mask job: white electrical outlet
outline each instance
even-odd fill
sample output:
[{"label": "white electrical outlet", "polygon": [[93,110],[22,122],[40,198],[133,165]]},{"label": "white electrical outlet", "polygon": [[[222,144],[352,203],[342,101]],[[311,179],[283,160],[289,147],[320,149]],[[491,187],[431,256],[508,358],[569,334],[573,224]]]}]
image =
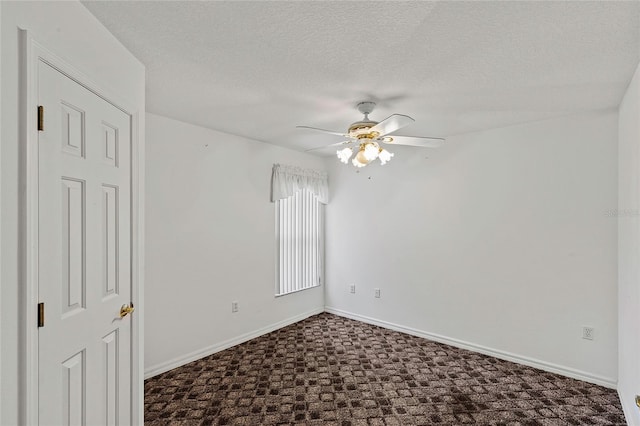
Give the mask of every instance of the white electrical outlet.
[{"label": "white electrical outlet", "polygon": [[355,294],[356,290],[356,288],[355,284],[350,284],[349,287],[349,292],[353,294]]},{"label": "white electrical outlet", "polygon": [[585,326],[584,328],[583,326],[582,338],[585,339],[590,340],[594,340],[595,335],[595,331],[594,328]]},{"label": "white electrical outlet", "polygon": [[374,296],[375,298],[379,298],[381,297],[380,294],[381,296],[380,290],[379,288],[375,288],[374,291]]},{"label": "white electrical outlet", "polygon": [[231,305],[231,309],[232,313],[234,313],[238,312],[238,303],[237,301],[233,301]]}]

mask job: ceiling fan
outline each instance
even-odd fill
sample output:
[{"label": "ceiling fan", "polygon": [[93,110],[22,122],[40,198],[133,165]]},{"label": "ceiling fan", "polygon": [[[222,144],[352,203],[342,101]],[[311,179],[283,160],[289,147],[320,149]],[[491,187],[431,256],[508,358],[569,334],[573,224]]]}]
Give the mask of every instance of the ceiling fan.
[{"label": "ceiling fan", "polygon": [[383,166],[394,155],[381,146],[388,145],[403,145],[432,148],[440,146],[444,143],[444,138],[407,136],[393,135],[391,134],[416,120],[406,115],[394,114],[380,122],[370,120],[368,116],[376,106],[375,102],[365,101],[357,104],[356,109],[365,116],[363,120],[352,123],[346,133],[332,131],[306,126],[298,126],[296,128],[307,129],[344,137],[348,140],[317,148],[311,150],[329,147],[346,145],[345,149],[337,149],[337,157],[346,165],[356,149],[357,151],[352,159],[352,164],[356,167],[363,167],[378,158]]}]

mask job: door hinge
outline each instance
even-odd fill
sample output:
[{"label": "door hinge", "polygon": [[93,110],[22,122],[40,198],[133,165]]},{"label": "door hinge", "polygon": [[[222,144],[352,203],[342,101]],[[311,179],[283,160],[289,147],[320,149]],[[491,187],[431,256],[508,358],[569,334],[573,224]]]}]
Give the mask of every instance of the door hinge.
[{"label": "door hinge", "polygon": [[44,323],[45,319],[44,314],[44,303],[40,302],[42,303],[38,303],[38,327],[44,327]]},{"label": "door hinge", "polygon": [[44,107],[42,106],[38,106],[38,115],[37,119],[38,123],[38,131],[43,131],[44,129]]}]

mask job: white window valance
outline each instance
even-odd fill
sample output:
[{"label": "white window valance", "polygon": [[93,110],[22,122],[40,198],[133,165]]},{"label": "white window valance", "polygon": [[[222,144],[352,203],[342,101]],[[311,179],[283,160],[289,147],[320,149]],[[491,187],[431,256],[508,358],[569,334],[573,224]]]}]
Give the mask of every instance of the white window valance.
[{"label": "white window valance", "polygon": [[327,204],[329,199],[328,182],[328,176],[326,172],[286,165],[274,164],[272,173],[271,200],[272,202],[292,196],[303,189],[306,189],[314,194],[320,203]]}]

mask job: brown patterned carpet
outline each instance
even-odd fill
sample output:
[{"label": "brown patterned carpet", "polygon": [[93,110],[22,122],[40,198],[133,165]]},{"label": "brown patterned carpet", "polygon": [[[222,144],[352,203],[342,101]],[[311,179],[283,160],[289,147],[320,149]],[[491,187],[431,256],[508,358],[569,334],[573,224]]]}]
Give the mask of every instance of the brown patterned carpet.
[{"label": "brown patterned carpet", "polygon": [[287,424],[310,425],[430,425],[434,424],[533,425],[625,425],[618,394],[613,390],[479,354],[329,314],[324,313],[154,377],[145,381],[145,423],[149,425],[266,425]]}]

